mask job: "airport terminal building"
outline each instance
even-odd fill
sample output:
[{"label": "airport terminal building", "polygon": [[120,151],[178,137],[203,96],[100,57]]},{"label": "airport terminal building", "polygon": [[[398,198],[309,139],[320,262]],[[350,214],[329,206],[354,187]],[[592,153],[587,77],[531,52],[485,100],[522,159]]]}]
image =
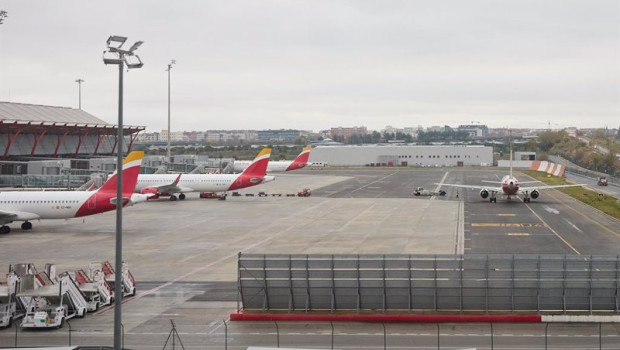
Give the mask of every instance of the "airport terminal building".
[{"label": "airport terminal building", "polygon": [[[0,174],[21,174],[27,172],[22,162],[33,160],[65,158],[79,159],[116,154],[118,146],[118,126],[107,122],[79,109],[19,103],[0,102],[0,161]],[[123,133],[124,137],[123,154],[130,150],[138,133],[145,128],[141,126],[123,126]],[[73,163],[67,163],[63,167],[78,168],[87,168]]]},{"label": "airport terminal building", "polygon": [[436,166],[493,166],[493,147],[483,146],[457,145],[425,145],[421,146],[415,145],[401,145],[397,146],[391,145],[369,145],[367,146],[319,146],[312,149],[309,159],[309,163],[320,163],[330,166],[398,166],[413,167]]}]

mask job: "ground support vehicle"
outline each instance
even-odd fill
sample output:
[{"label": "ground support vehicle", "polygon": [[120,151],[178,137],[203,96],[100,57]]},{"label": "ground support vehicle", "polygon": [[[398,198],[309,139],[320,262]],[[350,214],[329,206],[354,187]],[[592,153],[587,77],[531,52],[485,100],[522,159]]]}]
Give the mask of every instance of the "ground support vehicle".
[{"label": "ground support vehicle", "polygon": [[443,196],[447,193],[443,190],[437,191],[424,190],[422,187],[417,187],[415,191],[414,189],[413,195],[416,196]]},{"label": "ground support vehicle", "polygon": [[305,187],[302,191],[298,192],[297,196],[300,197],[309,197],[311,196],[311,192],[310,189],[306,188]]},{"label": "ground support vehicle", "polygon": [[212,199],[225,200],[226,198],[226,194],[218,194],[211,192],[203,192],[199,194],[200,199],[201,198]]},{"label": "ground support vehicle", "polygon": [[[79,289],[75,282],[68,273],[63,273],[58,279],[58,283],[53,283],[42,287],[20,292],[17,295],[26,307],[26,312],[21,324],[21,328],[45,328],[62,327],[66,319],[85,316],[88,307],[88,303],[84,295]],[[33,275],[28,275],[21,277],[26,279]]]},{"label": "ground support vehicle", "polygon": [[109,284],[105,280],[104,274],[100,271],[94,272],[94,276],[90,276],[83,270],[78,270],[73,274],[75,275],[74,279],[78,284],[80,289],[84,294],[89,305],[88,311],[97,311],[99,307],[111,304],[113,297],[113,292]]},{"label": "ground support vehicle", "polygon": [[16,296],[19,283],[19,277],[14,273],[8,273],[6,283],[0,283],[0,328],[11,327],[13,321],[18,318],[24,315],[20,312],[22,309]]},{"label": "ground support vehicle", "polygon": [[[115,289],[115,271],[112,265],[108,260],[104,262],[100,263],[95,262],[90,264],[89,267],[94,273],[97,270],[103,272],[105,280],[110,286],[111,290],[114,291]],[[136,293],[136,283],[134,278],[128,268],[128,264],[124,262],[122,264],[122,280],[121,282],[123,286],[123,297],[128,296],[134,296]]]}]

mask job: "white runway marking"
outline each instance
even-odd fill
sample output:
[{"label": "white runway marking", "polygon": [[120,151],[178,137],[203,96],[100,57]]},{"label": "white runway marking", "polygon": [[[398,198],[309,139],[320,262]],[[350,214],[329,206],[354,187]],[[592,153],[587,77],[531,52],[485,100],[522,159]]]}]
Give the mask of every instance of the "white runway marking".
[{"label": "white runway marking", "polygon": [[554,208],[552,208],[546,205],[543,206],[543,207],[545,211],[549,212],[550,213],[556,214],[556,215],[560,214],[560,211]]}]

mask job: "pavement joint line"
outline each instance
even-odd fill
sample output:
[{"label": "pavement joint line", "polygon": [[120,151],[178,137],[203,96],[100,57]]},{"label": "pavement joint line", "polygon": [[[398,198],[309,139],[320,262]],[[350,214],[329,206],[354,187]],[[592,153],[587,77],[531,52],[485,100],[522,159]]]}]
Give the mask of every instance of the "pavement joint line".
[{"label": "pavement joint line", "polygon": [[465,219],[464,212],[464,203],[461,201],[459,201],[459,205],[457,219],[457,225],[455,235],[455,254],[464,254],[464,228],[465,224],[464,219]]},{"label": "pavement joint line", "polygon": [[[443,183],[447,177],[449,173],[449,171],[446,171],[440,182],[437,185],[434,191],[437,192],[438,192],[443,184]],[[436,199],[436,196],[431,196],[430,200],[432,200]]]},{"label": "pavement joint line", "polygon": [[351,194],[364,188],[377,182],[379,182],[386,178],[390,177],[398,173],[399,172],[394,172],[392,173],[387,175],[379,179],[362,186],[350,192]]},{"label": "pavement joint line", "polygon": [[[257,247],[263,244],[283,235],[294,228],[300,225],[300,223],[295,223],[287,228],[256,243],[247,246],[237,252],[232,253],[206,265],[197,268],[182,275],[159,286],[146,291],[128,299],[123,300],[123,304],[130,301],[139,299],[145,296],[153,293],[181,280],[220,263],[228,259],[238,256],[239,252],[243,252]],[[324,203],[328,200],[324,200],[308,208],[300,213],[301,214],[308,211],[314,210],[314,208],[324,205]],[[97,315],[106,313],[115,308],[110,308],[97,312]],[[301,224],[305,224],[305,222],[301,222]]]}]

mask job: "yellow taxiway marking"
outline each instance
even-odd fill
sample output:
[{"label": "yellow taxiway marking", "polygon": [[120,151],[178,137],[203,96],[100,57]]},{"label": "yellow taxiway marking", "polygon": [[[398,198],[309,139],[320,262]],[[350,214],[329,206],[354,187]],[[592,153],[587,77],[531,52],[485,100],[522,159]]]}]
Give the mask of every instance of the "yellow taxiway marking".
[{"label": "yellow taxiway marking", "polygon": [[497,214],[497,216],[504,217],[513,217],[517,215],[515,214]]},{"label": "yellow taxiway marking", "polygon": [[544,222],[542,223],[471,223],[472,228],[473,227],[508,227],[512,228],[533,227],[549,227]]}]

